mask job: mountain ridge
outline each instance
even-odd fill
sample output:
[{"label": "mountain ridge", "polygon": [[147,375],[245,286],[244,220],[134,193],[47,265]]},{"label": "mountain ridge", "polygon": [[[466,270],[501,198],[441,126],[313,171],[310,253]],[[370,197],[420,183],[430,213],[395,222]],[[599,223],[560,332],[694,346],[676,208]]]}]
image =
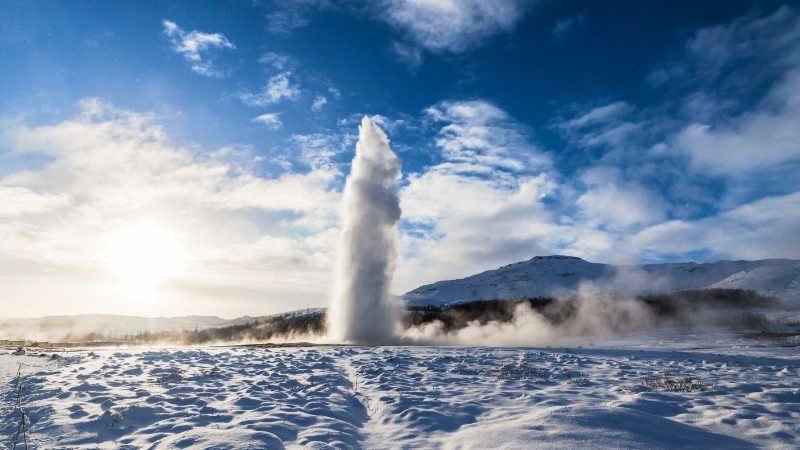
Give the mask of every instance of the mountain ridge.
[{"label": "mountain ridge", "polygon": [[[792,300],[800,298],[800,260],[781,259],[745,260],[724,260],[708,263],[686,262],[634,265],[615,265],[591,262],[575,256],[560,255],[534,256],[536,257],[457,279],[439,281],[421,286],[402,295],[403,299],[410,305],[443,305],[467,301],[478,300],[575,295],[582,290],[592,290],[626,294],[723,287],[713,285],[737,274],[765,267],[770,267],[782,270],[780,277],[774,278],[784,283],[779,286],[772,286],[768,294]],[[758,276],[763,272],[765,276],[774,272],[757,270],[751,277],[738,277],[737,289],[749,289],[751,285],[758,291],[767,291],[766,286]]]}]

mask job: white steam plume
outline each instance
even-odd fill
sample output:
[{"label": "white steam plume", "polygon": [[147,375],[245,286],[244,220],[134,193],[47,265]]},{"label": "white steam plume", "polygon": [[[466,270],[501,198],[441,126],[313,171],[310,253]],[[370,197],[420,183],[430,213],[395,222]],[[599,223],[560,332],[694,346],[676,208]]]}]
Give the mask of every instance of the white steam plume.
[{"label": "white steam plume", "polygon": [[756,303],[746,306],[736,302],[736,297],[730,298],[730,304],[710,302],[714,293],[709,291],[706,301],[699,297],[679,301],[681,291],[658,290],[666,295],[672,291],[673,298],[662,298],[661,306],[648,304],[639,296],[647,293],[664,282],[639,269],[621,267],[612,279],[585,281],[579,285],[577,292],[569,291],[554,294],[556,302],[535,308],[525,301],[515,305],[510,320],[481,320],[477,318],[459,327],[448,326],[443,320],[437,320],[412,326],[404,330],[401,341],[410,344],[433,345],[537,346],[552,345],[577,345],[588,340],[629,336],[646,336],[667,335],[695,330],[703,332],[745,332],[766,327],[786,327],[778,321],[770,320],[763,313],[774,305],[766,299],[753,298]]},{"label": "white steam plume", "polygon": [[392,342],[398,333],[399,321],[399,305],[395,304],[389,292],[395,261],[396,224],[401,214],[398,195],[398,184],[401,174],[401,162],[389,147],[389,140],[383,131],[365,116],[361,123],[356,151],[344,191],[344,221],[335,289],[328,319],[329,337],[335,341],[376,344]]}]

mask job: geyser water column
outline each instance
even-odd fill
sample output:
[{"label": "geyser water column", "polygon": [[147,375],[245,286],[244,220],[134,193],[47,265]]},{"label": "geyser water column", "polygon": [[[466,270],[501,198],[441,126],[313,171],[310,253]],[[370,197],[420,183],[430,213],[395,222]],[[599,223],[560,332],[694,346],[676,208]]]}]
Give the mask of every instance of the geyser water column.
[{"label": "geyser water column", "polygon": [[395,262],[396,225],[401,213],[398,194],[398,184],[401,174],[401,162],[390,148],[387,135],[366,116],[361,121],[355,155],[344,191],[344,217],[336,281],[328,321],[329,337],[338,342],[378,344],[391,342],[397,333],[399,310],[389,293]]}]

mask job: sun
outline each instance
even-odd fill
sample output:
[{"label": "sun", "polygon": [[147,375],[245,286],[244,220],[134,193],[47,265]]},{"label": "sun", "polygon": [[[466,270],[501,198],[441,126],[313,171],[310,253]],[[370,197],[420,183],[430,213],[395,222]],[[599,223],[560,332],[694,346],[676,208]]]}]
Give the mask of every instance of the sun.
[{"label": "sun", "polygon": [[109,247],[108,258],[108,263],[110,267],[120,278],[126,290],[140,292],[153,289],[164,279],[175,274],[185,261],[185,253],[178,240],[172,233],[155,223],[149,222],[141,222],[122,229],[114,233]]}]

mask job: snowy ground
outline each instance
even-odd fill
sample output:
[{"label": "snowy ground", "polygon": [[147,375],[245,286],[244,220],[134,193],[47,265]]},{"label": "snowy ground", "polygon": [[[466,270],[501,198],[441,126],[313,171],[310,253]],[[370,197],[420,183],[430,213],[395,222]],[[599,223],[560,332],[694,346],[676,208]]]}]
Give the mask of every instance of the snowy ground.
[{"label": "snowy ground", "polygon": [[[549,348],[527,349],[430,347],[347,347],[88,350],[41,356],[36,351],[17,357],[7,350],[0,356],[0,438],[5,449],[13,446],[21,415],[15,407],[18,391],[28,420],[28,448],[156,448],[272,449],[277,448],[718,448],[800,448],[800,353],[797,347],[782,347],[748,341],[691,336],[669,341],[618,341],[613,348]],[[22,390],[17,389],[17,372],[21,366]]]}]

